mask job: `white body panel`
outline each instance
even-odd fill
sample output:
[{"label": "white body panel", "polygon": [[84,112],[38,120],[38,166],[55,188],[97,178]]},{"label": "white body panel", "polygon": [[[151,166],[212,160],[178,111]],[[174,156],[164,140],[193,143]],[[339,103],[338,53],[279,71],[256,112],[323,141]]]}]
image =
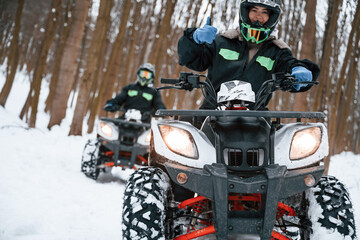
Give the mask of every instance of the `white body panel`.
[{"label": "white body panel", "polygon": [[[114,123],[107,121],[100,120],[99,124],[97,126],[97,133],[102,137],[105,139],[114,141],[119,139],[119,132],[118,125],[117,127]],[[151,133],[151,129],[148,129],[142,133],[138,138],[137,143],[138,143],[145,146],[149,146],[151,142],[147,141],[146,140],[147,136]],[[112,133],[111,137],[108,136],[103,133],[101,129],[100,124],[102,122],[106,124],[112,129]]]},{"label": "white body panel", "polygon": [[[151,125],[153,132],[155,151],[166,158],[186,166],[198,168],[202,168],[206,164],[216,163],[216,150],[205,135],[204,133],[187,122],[172,120],[156,120],[153,118]],[[285,125],[275,133],[275,141],[274,145],[275,157],[275,164],[284,165],[289,169],[294,169],[308,166],[320,161],[327,156],[329,151],[327,130],[323,123],[293,123]],[[172,152],[166,145],[162,138],[158,125],[168,125],[183,129],[189,132],[193,137],[199,153],[199,159],[188,158]],[[308,157],[297,160],[290,160],[290,150],[292,139],[296,132],[313,127],[319,127],[321,130],[321,142],[319,147],[314,154]]]},{"label": "white body panel", "polygon": [[[108,140],[117,140],[119,136],[119,133],[118,128],[114,123],[106,121],[100,120],[100,121],[97,126],[97,133],[104,138]],[[106,124],[112,129],[112,133],[111,136],[109,136],[105,135],[103,131],[101,129],[101,123],[105,123]]]},{"label": "white body panel", "polygon": [[[209,164],[216,163],[216,153],[215,149],[204,133],[199,130],[187,122],[172,120],[156,120],[154,117],[151,122],[151,126],[153,133],[155,151],[160,155],[177,162],[183,165],[196,168],[203,168],[204,164]],[[194,140],[198,150],[199,158],[197,159],[188,158],[175,153],[170,150],[166,145],[161,136],[160,131],[158,127],[159,124],[173,126],[188,131],[192,136]]]},{"label": "white body panel", "polygon": [[[302,167],[310,165],[315,163],[321,160],[328,155],[329,150],[327,130],[323,123],[309,123],[305,124],[297,123],[293,123],[291,124],[287,124],[283,126],[280,130],[276,131],[275,136],[275,163],[282,165],[286,165],[288,169],[293,169]],[[320,127],[322,133],[320,146],[314,154],[308,157],[304,158],[300,160],[290,160],[290,150],[291,144],[294,134],[298,131],[302,130],[313,127]]]},{"label": "white body panel", "polygon": [[150,142],[148,141],[146,141],[146,137],[150,134],[151,134],[151,129],[149,129],[145,131],[138,137],[137,143],[138,143],[145,146],[149,146],[150,144]]}]

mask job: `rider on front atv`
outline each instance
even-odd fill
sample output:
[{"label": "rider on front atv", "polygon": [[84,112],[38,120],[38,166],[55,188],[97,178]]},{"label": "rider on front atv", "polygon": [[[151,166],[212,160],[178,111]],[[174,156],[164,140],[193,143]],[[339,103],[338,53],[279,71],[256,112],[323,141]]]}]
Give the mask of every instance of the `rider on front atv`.
[{"label": "rider on front atv", "polygon": [[[281,0],[241,0],[239,16],[239,28],[229,30],[221,34],[216,34],[217,29],[211,25],[209,17],[205,26],[201,28],[192,28],[186,29],[178,44],[179,63],[195,71],[203,71],[208,70],[208,78],[218,93],[221,84],[225,81],[240,79],[250,83],[255,94],[258,92],[264,81],[272,78],[272,74],[280,72],[291,73],[297,79],[303,81],[315,81],[319,74],[319,67],[314,63],[308,60],[299,60],[293,57],[289,46],[284,42],[276,37],[276,26],[279,20],[282,9],[282,4]],[[295,86],[291,92],[302,92],[310,89],[312,85],[301,84]],[[216,106],[216,101],[205,101],[200,108],[205,109],[214,109]]]},{"label": "rider on front atv", "polygon": [[137,79],[135,83],[125,86],[120,93],[115,98],[108,100],[103,110],[114,112],[121,109],[120,108],[123,104],[124,112],[123,118],[127,110],[131,109],[135,109],[140,111],[142,115],[141,122],[150,122],[150,115],[153,115],[154,112],[159,109],[166,109],[162,101],[160,93],[153,87],[154,83],[155,73],[155,69],[153,65],[149,63],[145,63],[138,68],[137,75]]}]

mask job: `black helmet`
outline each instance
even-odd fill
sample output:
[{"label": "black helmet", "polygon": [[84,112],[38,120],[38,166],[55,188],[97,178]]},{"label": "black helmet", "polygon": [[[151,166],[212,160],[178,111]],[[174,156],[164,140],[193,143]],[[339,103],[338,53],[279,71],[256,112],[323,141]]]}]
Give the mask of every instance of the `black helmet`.
[{"label": "black helmet", "polygon": [[[264,42],[270,35],[276,26],[279,20],[282,10],[282,4],[281,0],[241,0],[240,6],[239,17],[239,21],[242,34],[247,41],[251,40],[256,43]],[[254,6],[261,6],[267,8],[270,12],[268,21],[262,25],[257,21],[255,23],[251,23],[249,16],[249,10]]]},{"label": "black helmet", "polygon": [[137,82],[142,86],[148,85],[153,83],[155,76],[155,68],[152,64],[148,63],[144,63],[146,64],[141,65],[138,70],[137,73]]}]

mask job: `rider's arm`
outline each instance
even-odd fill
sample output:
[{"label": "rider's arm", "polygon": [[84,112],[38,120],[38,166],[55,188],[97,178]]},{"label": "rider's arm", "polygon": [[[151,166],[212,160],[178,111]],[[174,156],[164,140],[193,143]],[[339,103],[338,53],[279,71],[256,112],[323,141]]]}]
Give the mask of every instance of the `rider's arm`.
[{"label": "rider's arm", "polygon": [[156,90],[154,94],[153,106],[155,110],[162,109],[166,109],[166,108],[162,100],[160,92]]},{"label": "rider's arm", "polygon": [[117,105],[122,106],[125,102],[127,98],[129,88],[129,84],[128,86],[125,86],[122,90],[116,97],[112,99],[112,102]]},{"label": "rider's arm", "polygon": [[215,48],[215,41],[211,44],[197,44],[193,39],[193,34],[196,28],[189,28],[184,31],[184,35],[179,39],[178,44],[178,48],[179,64],[184,65],[189,68],[196,71],[204,71],[208,68],[212,61],[213,57],[213,52]]},{"label": "rider's arm", "polygon": [[[319,66],[311,61],[306,59],[302,60],[296,59],[292,54],[290,50],[281,50],[281,53],[279,58],[278,59],[276,66],[275,72],[282,72],[291,73],[293,68],[299,66],[304,67],[312,72],[312,81],[316,81],[319,75],[320,71],[320,70]],[[294,89],[294,90],[290,92],[303,92],[308,90],[314,85],[308,85],[304,87],[303,87],[299,90],[298,91]]]}]

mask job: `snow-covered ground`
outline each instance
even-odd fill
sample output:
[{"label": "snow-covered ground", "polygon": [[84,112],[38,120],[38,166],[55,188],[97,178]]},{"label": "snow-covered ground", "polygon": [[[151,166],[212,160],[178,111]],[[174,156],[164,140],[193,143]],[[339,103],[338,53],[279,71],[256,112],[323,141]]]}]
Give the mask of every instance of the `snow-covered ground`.
[{"label": "snow-covered ground", "polygon": [[[86,135],[82,137],[67,136],[71,119],[70,115],[62,122],[61,126],[56,126],[50,131],[46,128],[48,121],[48,116],[42,112],[43,106],[40,106],[37,128],[33,129],[28,129],[25,123],[17,117],[20,111],[28,89],[24,81],[18,79],[7,103],[5,109],[0,106],[0,240],[73,240],[121,239],[121,221],[123,194],[126,179],[130,172],[114,171],[115,178],[108,175],[102,176],[97,182],[87,178],[80,172],[80,164],[83,147],[88,138],[94,137],[94,134]],[[345,152],[331,158],[330,173],[346,183],[354,203],[356,222],[360,224],[360,156],[349,152]],[[42,94],[40,102],[44,102],[46,92]],[[324,236],[323,240],[340,240]],[[0,90],[4,82],[0,79]]]}]

